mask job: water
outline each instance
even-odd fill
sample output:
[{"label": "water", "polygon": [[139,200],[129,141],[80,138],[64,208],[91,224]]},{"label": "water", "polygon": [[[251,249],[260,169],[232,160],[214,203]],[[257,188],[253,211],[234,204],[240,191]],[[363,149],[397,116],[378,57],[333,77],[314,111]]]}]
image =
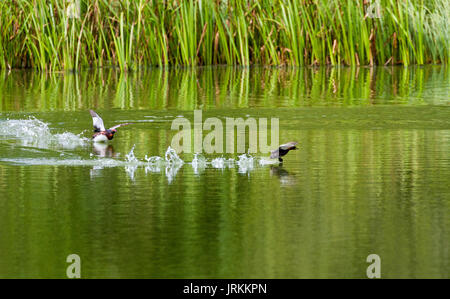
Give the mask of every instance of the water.
[{"label": "water", "polygon": [[[439,66],[405,68],[307,68],[303,69],[247,68],[150,69],[137,73],[121,74],[112,70],[93,70],[74,75],[67,73],[41,74],[31,71],[0,72],[0,277],[66,277],[67,255],[75,253],[81,257],[81,276],[87,278],[111,277],[180,278],[305,278],[366,277],[367,255],[374,253],[380,255],[382,277],[450,277],[449,237],[450,233],[450,151],[449,69]],[[216,117],[223,121],[228,117],[278,117],[280,121],[280,142],[299,141],[299,150],[289,153],[281,166],[266,153],[246,154],[176,154],[170,147],[175,131],[171,130],[171,121],[181,116],[193,121],[193,109],[203,110],[203,118]],[[95,109],[109,127],[126,121],[135,123],[119,129],[113,141],[106,144],[93,144],[90,139],[92,124],[88,109]]]}]

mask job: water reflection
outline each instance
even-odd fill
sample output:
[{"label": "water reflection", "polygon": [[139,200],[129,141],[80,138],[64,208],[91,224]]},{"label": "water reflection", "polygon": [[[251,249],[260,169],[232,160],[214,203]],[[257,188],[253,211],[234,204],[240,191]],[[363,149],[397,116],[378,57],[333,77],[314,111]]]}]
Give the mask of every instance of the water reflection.
[{"label": "water reflection", "polygon": [[278,166],[271,166],[270,169],[270,175],[273,176],[278,177],[279,180],[282,185],[295,185],[297,181],[298,178],[294,177],[296,176],[292,174],[285,169],[284,169],[282,165]]},{"label": "water reflection", "polygon": [[0,111],[19,111],[23,110],[46,111],[72,111],[82,109],[111,108],[130,109],[170,109],[185,110],[219,108],[239,108],[258,107],[271,108],[280,107],[325,106],[362,106],[381,104],[396,104],[419,105],[423,104],[442,105],[448,104],[449,70],[448,66],[426,66],[428,67],[326,68],[243,68],[208,67],[188,69],[150,69],[134,73],[120,73],[113,70],[97,69],[79,74],[61,73],[44,73],[16,71],[0,74],[0,94],[7,95],[0,98]]},{"label": "water reflection", "polygon": [[289,172],[286,170],[281,166],[272,166],[271,165],[270,170],[271,175],[272,175],[282,178],[280,177],[284,177],[289,176]]},{"label": "water reflection", "polygon": [[106,157],[109,158],[114,158],[118,156],[115,151],[113,146],[109,144],[105,143],[100,143],[94,142],[93,145],[93,151],[94,155],[95,155],[102,158]]},{"label": "water reflection", "polygon": [[[101,70],[76,75],[12,72],[0,78],[0,277],[65,277],[67,253],[77,252],[85,261],[81,277],[232,278],[366,277],[366,257],[370,252],[382,256],[382,277],[449,277],[449,166],[450,120],[448,106],[448,67],[431,66],[422,68],[316,68],[293,69],[261,68],[212,68],[157,70],[125,74]],[[168,150],[173,133],[170,128],[171,121],[179,115],[193,119],[192,108],[203,107],[205,117],[280,117],[280,140],[297,140],[302,147],[286,157],[283,167],[262,153],[251,155],[229,154],[175,154]],[[90,140],[92,121],[87,109],[100,107],[108,123],[133,121],[137,125],[120,131],[118,137],[98,149]],[[24,122],[31,114],[41,121]]]}]

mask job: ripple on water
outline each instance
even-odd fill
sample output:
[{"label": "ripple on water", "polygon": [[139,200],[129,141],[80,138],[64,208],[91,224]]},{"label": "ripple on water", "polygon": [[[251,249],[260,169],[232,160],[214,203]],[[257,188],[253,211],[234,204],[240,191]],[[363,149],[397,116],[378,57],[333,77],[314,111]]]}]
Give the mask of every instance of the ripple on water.
[{"label": "ripple on water", "polygon": [[[22,157],[4,158],[0,159],[1,162],[17,165],[38,165],[61,166],[87,166],[93,168],[93,177],[97,176],[102,169],[114,167],[123,167],[131,179],[135,178],[136,171],[139,167],[143,167],[146,173],[154,173],[164,171],[169,183],[172,182],[179,170],[185,163],[170,145],[163,156],[145,156],[143,160],[138,159],[134,153],[135,147],[134,144],[130,151],[125,156],[125,160],[109,158],[100,158],[91,156],[90,160],[76,157],[62,155],[57,158],[39,157],[28,158]],[[46,148],[57,148],[72,149],[78,147],[83,147],[90,144],[90,139],[68,132],[53,134],[50,129],[49,124],[30,116],[28,119],[9,119],[0,121],[0,136],[12,137],[25,147]],[[237,159],[220,157],[209,160],[200,154],[195,154],[193,159],[190,163],[195,174],[198,174],[208,167],[216,169],[234,168],[237,164],[239,173],[248,173],[254,169],[257,158],[248,154],[239,155]],[[277,163],[276,162],[262,158],[258,161],[260,166]]]}]

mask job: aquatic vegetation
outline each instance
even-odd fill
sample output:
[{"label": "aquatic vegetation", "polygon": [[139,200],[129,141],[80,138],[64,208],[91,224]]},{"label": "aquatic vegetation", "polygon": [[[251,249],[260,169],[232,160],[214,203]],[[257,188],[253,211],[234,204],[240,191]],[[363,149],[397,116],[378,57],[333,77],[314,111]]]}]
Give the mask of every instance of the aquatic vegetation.
[{"label": "aquatic vegetation", "polygon": [[[369,8],[375,1],[302,0],[298,1],[254,0],[204,1],[200,0],[174,1],[127,0],[119,1],[95,0],[64,1],[60,0],[44,1],[6,0],[0,2],[1,27],[0,42],[0,69],[29,67],[47,71],[79,69],[83,67],[115,66],[125,71],[138,69],[142,66],[163,66],[170,65],[187,66],[221,64],[234,65],[366,65],[448,63],[450,54],[450,3],[444,0],[399,1],[389,0],[379,0],[379,17],[369,15]],[[72,2],[79,3],[79,11],[69,13],[67,5]]]}]

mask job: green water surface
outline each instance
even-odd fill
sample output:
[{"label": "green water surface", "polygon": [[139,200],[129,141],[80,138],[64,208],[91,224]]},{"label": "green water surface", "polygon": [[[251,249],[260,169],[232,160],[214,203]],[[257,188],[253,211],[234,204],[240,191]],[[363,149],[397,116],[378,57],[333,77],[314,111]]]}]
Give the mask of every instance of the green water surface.
[{"label": "green water surface", "polygon": [[[89,278],[366,278],[368,254],[379,254],[382,278],[450,278],[450,105],[450,71],[445,65],[407,68],[248,68],[210,67],[191,69],[148,69],[127,74],[107,69],[70,73],[42,73],[16,70],[0,73],[0,278],[66,278],[66,256],[75,253],[81,257],[81,277]],[[257,161],[268,153],[253,153],[254,166],[243,167],[239,165],[192,167],[193,153],[181,153],[182,166],[145,167],[145,156],[164,156],[176,131],[171,130],[171,122],[179,116],[192,120],[195,109],[202,110],[204,118],[280,118],[279,142],[299,141],[299,150],[289,153],[283,164],[260,165]],[[135,123],[119,129],[113,141],[101,148],[88,141],[93,125],[88,109],[95,109],[109,126],[124,122]],[[203,154],[207,161],[220,157],[237,161],[240,154]],[[143,163],[135,165],[128,155],[134,146],[135,158]]]}]

